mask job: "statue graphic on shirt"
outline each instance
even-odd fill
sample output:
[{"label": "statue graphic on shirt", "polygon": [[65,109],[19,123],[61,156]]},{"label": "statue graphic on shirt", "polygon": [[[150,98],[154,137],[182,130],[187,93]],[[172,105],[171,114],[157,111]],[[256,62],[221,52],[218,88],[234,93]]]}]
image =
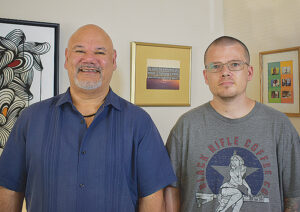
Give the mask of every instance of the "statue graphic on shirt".
[{"label": "statue graphic on shirt", "polygon": [[218,200],[219,204],[220,204],[216,210],[216,212],[225,212],[228,208],[232,207],[232,211],[235,212],[239,211],[242,206],[244,201],[242,192],[238,189],[238,187],[244,185],[248,190],[248,195],[252,197],[251,190],[251,189],[245,179],[243,178],[246,172],[246,167],[244,164],[244,160],[238,155],[237,155],[235,151],[233,155],[230,159],[230,166],[229,164],[230,170],[230,180],[229,182],[225,182],[220,188],[220,192],[218,196]]},{"label": "statue graphic on shirt", "polygon": [[[264,169],[256,155],[255,155],[246,149],[238,147],[231,147],[229,148],[225,148],[215,153],[211,158],[207,158],[207,164],[205,164],[205,182],[201,180],[199,187],[199,191],[195,193],[197,207],[202,209],[204,211],[212,211],[213,209],[218,212],[223,211],[240,211],[242,207],[246,207],[247,209],[252,208],[251,203],[268,203],[269,199],[267,191],[263,186],[264,178]],[[247,205],[243,204],[247,202]]]}]

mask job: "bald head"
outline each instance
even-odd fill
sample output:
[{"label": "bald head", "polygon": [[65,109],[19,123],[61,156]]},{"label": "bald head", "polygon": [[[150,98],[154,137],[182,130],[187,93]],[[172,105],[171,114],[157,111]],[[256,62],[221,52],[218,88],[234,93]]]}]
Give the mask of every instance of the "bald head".
[{"label": "bald head", "polygon": [[111,39],[109,35],[100,27],[96,25],[92,24],[88,24],[81,27],[74,32],[70,38],[68,43],[68,47],[69,49],[72,47],[74,43],[76,43],[81,40],[82,40],[101,39],[112,51],[113,49],[113,44]]},{"label": "bald head", "polygon": [[204,63],[206,66],[206,61],[208,52],[212,46],[228,46],[237,44],[241,46],[244,50],[244,56],[248,65],[250,62],[250,55],[248,49],[244,43],[237,39],[229,36],[222,36],[218,38],[211,43],[206,50],[204,56]]}]

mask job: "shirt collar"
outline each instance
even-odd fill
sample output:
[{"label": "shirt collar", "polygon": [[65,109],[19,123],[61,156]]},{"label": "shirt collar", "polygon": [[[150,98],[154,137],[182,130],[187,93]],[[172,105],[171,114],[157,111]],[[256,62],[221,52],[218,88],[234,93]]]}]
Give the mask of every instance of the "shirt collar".
[{"label": "shirt collar", "polygon": [[[111,105],[118,110],[121,110],[120,103],[120,97],[113,92],[111,88],[109,88],[109,91],[105,99],[105,106]],[[74,104],[72,102],[70,91],[70,88],[68,88],[68,90],[63,94],[62,94],[61,98],[57,101],[56,106],[60,106],[66,103]]]},{"label": "shirt collar", "polygon": [[111,105],[118,110],[121,110],[120,103],[120,97],[113,92],[111,88],[110,88],[105,100],[105,106],[107,105]]},{"label": "shirt collar", "polygon": [[68,103],[72,104],[72,101],[70,93],[70,88],[68,88],[66,92],[62,94],[58,101],[57,100],[56,106],[60,106],[66,103]]}]

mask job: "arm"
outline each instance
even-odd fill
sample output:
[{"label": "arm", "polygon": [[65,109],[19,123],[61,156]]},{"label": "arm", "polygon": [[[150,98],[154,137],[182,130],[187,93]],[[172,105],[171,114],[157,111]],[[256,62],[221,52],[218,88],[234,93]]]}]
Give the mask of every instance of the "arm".
[{"label": "arm", "polygon": [[24,193],[20,192],[16,192],[5,188],[0,186],[0,211],[11,212],[21,212],[22,208],[22,205],[24,197]]},{"label": "arm", "polygon": [[150,195],[139,199],[139,212],[165,212],[165,205],[163,195],[163,189],[160,190]]},{"label": "arm", "polygon": [[165,188],[164,196],[166,204],[166,212],[180,212],[180,194],[179,189],[174,187],[169,186]]},{"label": "arm", "polygon": [[285,198],[284,201],[284,212],[299,212],[300,210],[300,197],[295,197],[297,198]]},{"label": "arm", "polygon": [[251,196],[252,196],[252,192],[250,187],[246,181],[247,180],[243,179],[243,184],[248,190],[248,195]]}]

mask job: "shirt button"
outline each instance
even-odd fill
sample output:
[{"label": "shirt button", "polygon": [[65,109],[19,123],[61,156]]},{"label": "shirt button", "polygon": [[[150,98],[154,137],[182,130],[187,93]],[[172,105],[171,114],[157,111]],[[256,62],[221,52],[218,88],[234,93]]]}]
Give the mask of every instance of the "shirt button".
[{"label": "shirt button", "polygon": [[84,188],[86,186],[83,184],[79,184],[80,189],[81,188]]},{"label": "shirt button", "polygon": [[82,155],[86,154],[86,151],[82,151],[81,153]]},{"label": "shirt button", "polygon": [[83,119],[79,122],[82,124],[84,124],[84,120]]}]

